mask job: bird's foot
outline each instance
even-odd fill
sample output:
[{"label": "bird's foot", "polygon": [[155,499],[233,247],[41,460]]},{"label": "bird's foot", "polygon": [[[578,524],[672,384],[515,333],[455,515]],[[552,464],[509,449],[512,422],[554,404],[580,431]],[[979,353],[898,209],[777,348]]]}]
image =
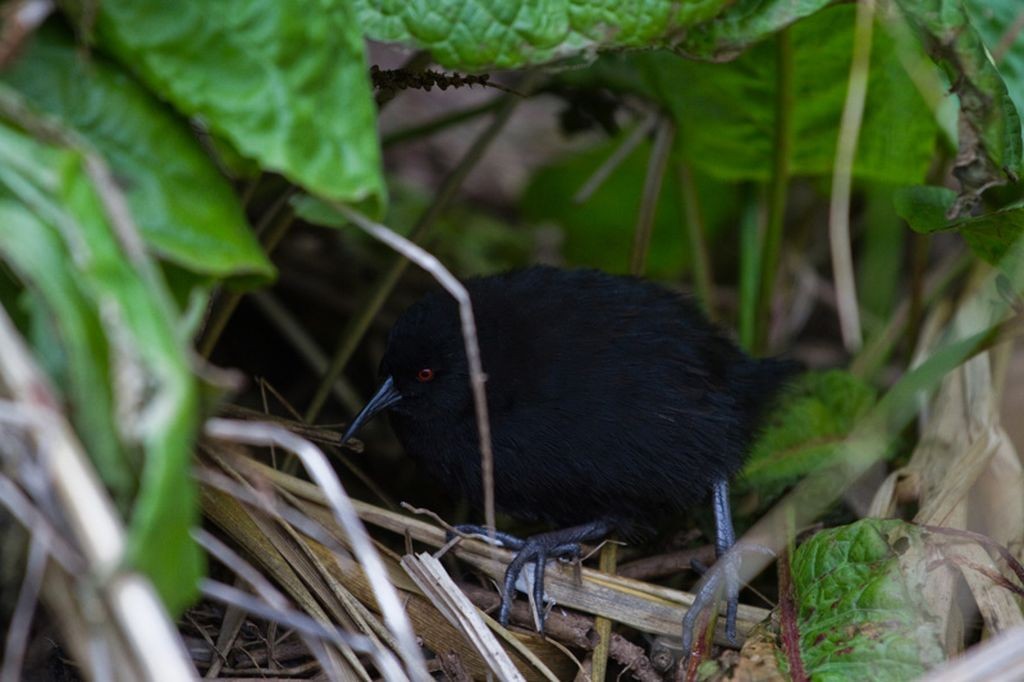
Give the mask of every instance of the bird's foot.
[{"label": "bird's foot", "polygon": [[503,626],[507,626],[518,581],[527,564],[533,563],[532,579],[525,589],[532,592],[535,625],[539,631],[543,631],[545,618],[544,605],[545,600],[544,581],[547,561],[551,559],[568,560],[578,560],[582,553],[582,543],[601,539],[612,531],[613,525],[605,520],[592,523],[539,534],[524,539],[476,525],[461,525],[454,528],[458,532],[476,536],[480,536],[498,546],[510,549],[516,552],[504,575],[502,587],[502,595],[498,619]]},{"label": "bird's foot", "polygon": [[[545,617],[544,604],[544,580],[547,559],[573,560],[579,558],[582,550],[579,542],[563,542],[559,532],[541,534],[525,539],[480,525],[470,524],[461,524],[453,528],[459,533],[481,539],[490,544],[517,552],[507,568],[503,581],[502,598],[499,611],[499,620],[504,627],[508,625],[512,602],[520,576],[527,564],[534,563],[532,578],[525,587],[533,592],[534,618],[538,631],[543,631]],[[448,532],[449,538],[454,537],[454,533]]]},{"label": "bird's foot", "polygon": [[740,581],[739,577],[740,557],[740,548],[737,547],[723,555],[709,569],[695,563],[694,568],[703,574],[695,595],[693,603],[682,620],[682,650],[686,656],[692,651],[696,636],[700,634],[695,631],[703,613],[710,609],[717,609],[723,589],[724,589],[726,605],[726,622],[725,633],[727,641],[732,645],[737,645],[737,632],[736,625],[738,608]]},{"label": "bird's foot", "polygon": [[498,620],[504,626],[508,625],[512,603],[520,576],[528,564],[533,563],[533,572],[526,588],[532,590],[532,599],[534,611],[534,621],[538,631],[543,633],[545,617],[545,600],[544,581],[548,559],[573,560],[581,557],[582,549],[579,542],[566,542],[559,538],[556,533],[545,533],[525,539],[507,568],[503,579],[502,596]]}]

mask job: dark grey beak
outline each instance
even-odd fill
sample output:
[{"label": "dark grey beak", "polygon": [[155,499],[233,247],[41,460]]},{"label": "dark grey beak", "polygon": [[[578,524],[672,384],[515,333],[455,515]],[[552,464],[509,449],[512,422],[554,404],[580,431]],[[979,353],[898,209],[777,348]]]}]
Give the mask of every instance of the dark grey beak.
[{"label": "dark grey beak", "polygon": [[351,423],[342,438],[342,444],[347,443],[349,439],[355,435],[364,423],[368,421],[379,412],[393,405],[403,398],[395,387],[393,378],[389,375],[378,389],[374,395],[367,403]]}]

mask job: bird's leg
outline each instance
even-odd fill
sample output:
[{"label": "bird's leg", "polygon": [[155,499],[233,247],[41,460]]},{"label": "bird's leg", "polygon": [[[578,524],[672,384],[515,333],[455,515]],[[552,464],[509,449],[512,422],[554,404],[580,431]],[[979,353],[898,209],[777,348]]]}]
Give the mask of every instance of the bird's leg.
[{"label": "bird's leg", "polygon": [[528,563],[534,562],[533,587],[535,618],[539,630],[543,632],[544,622],[543,603],[546,562],[548,558],[570,559],[579,557],[581,550],[581,543],[601,539],[610,534],[615,527],[609,522],[604,520],[564,529],[538,534],[525,539],[507,568],[503,580],[502,598],[499,613],[499,622],[507,627],[516,584],[523,569]]},{"label": "bird's leg", "polygon": [[727,481],[721,480],[714,485],[712,497],[716,528],[716,555],[719,560],[712,569],[706,572],[692,604],[683,619],[683,651],[689,652],[694,636],[694,630],[699,614],[705,609],[715,607],[719,590],[722,586],[723,580],[727,606],[726,615],[726,638],[731,644],[736,644],[736,624],[740,583],[739,578],[738,553],[731,550],[736,543],[729,501],[729,487]]}]

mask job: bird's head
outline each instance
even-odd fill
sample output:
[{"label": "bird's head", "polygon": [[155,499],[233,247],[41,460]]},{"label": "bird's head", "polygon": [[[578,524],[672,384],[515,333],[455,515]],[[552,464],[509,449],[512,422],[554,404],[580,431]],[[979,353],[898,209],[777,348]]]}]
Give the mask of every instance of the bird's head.
[{"label": "bird's head", "polygon": [[442,416],[459,414],[471,405],[472,399],[468,379],[468,370],[455,302],[444,293],[430,294],[406,311],[392,328],[380,367],[381,384],[376,392],[352,422],[344,436],[344,442],[354,435],[360,427],[376,414],[387,409],[409,419],[435,419]]}]

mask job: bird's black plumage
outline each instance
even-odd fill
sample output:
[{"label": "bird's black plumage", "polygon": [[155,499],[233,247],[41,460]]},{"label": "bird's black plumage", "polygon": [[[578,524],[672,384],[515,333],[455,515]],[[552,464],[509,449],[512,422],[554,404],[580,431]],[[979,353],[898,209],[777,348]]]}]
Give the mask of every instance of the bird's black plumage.
[{"label": "bird's black plumage", "polygon": [[[495,464],[495,495],[498,508],[516,518],[545,521],[559,528],[601,521],[601,528],[628,533],[648,527],[662,515],[692,507],[739,470],[762,411],[794,369],[790,362],[750,359],[685,298],[647,281],[594,271],[535,268],[465,281],[473,306],[487,386]],[[479,444],[457,305],[445,292],[429,294],[401,315],[391,332],[380,371],[391,383],[357,419],[352,430],[383,406],[390,407],[393,427],[404,447],[447,487],[479,507],[482,500]]]}]

